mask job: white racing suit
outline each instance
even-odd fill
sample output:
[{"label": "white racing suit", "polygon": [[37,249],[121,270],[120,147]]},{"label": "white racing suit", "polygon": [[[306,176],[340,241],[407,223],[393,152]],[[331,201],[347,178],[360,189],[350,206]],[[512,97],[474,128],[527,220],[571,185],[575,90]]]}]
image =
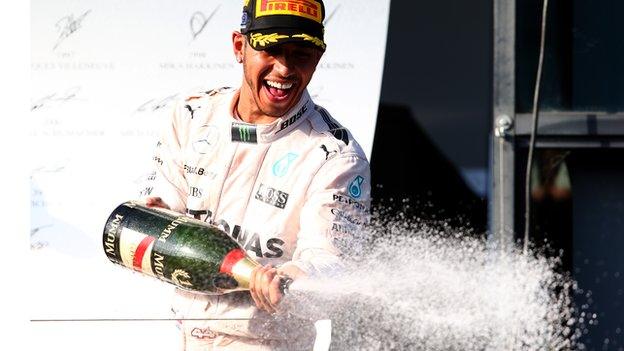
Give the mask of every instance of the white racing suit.
[{"label": "white racing suit", "polygon": [[[343,268],[339,241],[355,232],[366,221],[370,195],[370,168],[364,152],[346,129],[342,127],[321,107],[314,104],[307,91],[290,111],[270,124],[260,125],[248,124],[233,116],[239,92],[226,87],[187,97],[180,101],[156,148],[154,159],[156,171],[153,183],[144,193],[160,197],[174,210],[220,226],[245,249],[248,255],[262,264],[295,265],[311,276],[328,276]],[[172,308],[184,334],[185,347],[189,350],[217,349],[228,345],[236,349],[312,349],[314,330],[311,322],[295,322],[282,320],[256,308],[248,291],[217,295],[198,294],[177,290]]]}]

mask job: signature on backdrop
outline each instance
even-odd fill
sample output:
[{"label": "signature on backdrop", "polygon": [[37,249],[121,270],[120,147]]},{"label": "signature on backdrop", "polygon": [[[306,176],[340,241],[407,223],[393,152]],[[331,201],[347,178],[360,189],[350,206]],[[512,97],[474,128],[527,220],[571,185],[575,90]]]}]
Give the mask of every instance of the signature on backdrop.
[{"label": "signature on backdrop", "polygon": [[83,89],[79,86],[76,86],[69,88],[63,92],[55,92],[42,97],[34,101],[31,106],[31,112],[42,108],[47,105],[55,103],[64,103],[72,100],[76,100],[78,93]]},{"label": "signature on backdrop", "polygon": [[192,42],[202,33],[206,26],[214,16],[220,7],[222,5],[218,5],[207,18],[204,13],[200,11],[196,11],[190,18],[190,27],[192,35]]},{"label": "signature on backdrop", "polygon": [[88,10],[81,15],[76,17],[72,14],[66,16],[60,19],[55,25],[59,34],[57,41],[53,48],[53,51],[57,49],[58,46],[70,36],[77,31],[82,27],[82,22],[87,15],[92,11]]}]

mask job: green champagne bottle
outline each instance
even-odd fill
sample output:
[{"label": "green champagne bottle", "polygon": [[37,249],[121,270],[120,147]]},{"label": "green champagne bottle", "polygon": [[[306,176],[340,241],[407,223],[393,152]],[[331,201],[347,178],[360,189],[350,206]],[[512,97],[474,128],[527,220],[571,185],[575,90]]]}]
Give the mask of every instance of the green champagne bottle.
[{"label": "green champagne bottle", "polygon": [[[219,228],[206,223],[166,209],[149,207],[133,201],[128,201],[118,206],[110,215],[105,225],[103,236],[103,247],[106,255],[112,262],[167,282],[190,291],[210,293],[224,293],[248,289],[252,270],[260,264],[250,258],[235,240]],[[288,288],[293,279],[282,277],[280,285],[282,292]]]}]

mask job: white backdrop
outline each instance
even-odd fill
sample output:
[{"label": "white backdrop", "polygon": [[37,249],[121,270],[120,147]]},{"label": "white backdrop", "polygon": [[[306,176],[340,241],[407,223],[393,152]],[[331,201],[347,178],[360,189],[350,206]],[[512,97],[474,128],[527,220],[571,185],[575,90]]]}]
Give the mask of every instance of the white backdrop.
[{"label": "white backdrop", "polygon": [[[121,202],[136,197],[148,169],[156,135],[174,97],[187,91],[239,85],[242,72],[231,51],[231,33],[240,23],[242,1],[222,0],[31,0],[31,104],[28,119],[30,181],[31,185],[30,292],[33,303],[29,310],[34,348],[76,350],[148,348],[154,350],[169,350],[175,347],[177,332],[172,322],[147,320],[169,318],[170,286],[109,263],[101,248],[102,228],[109,213]],[[390,1],[326,0],[326,39],[328,48],[309,87],[311,95],[355,135],[370,158],[379,100]]]}]

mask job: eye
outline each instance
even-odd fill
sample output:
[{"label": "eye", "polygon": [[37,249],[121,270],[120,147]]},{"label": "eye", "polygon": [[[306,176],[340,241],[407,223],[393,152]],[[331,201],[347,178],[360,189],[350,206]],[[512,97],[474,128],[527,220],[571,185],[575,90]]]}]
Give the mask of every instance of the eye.
[{"label": "eye", "polygon": [[307,61],[311,60],[314,56],[314,51],[313,49],[301,48],[302,49],[298,49],[293,52],[293,56],[299,61]]},{"label": "eye", "polygon": [[280,46],[274,46],[264,50],[264,51],[267,55],[275,57],[281,55],[282,50],[278,47]]},{"label": "eye", "polygon": [[310,59],[312,56],[312,52],[306,51],[298,51],[296,52],[295,53],[295,57],[297,57],[299,59]]}]

